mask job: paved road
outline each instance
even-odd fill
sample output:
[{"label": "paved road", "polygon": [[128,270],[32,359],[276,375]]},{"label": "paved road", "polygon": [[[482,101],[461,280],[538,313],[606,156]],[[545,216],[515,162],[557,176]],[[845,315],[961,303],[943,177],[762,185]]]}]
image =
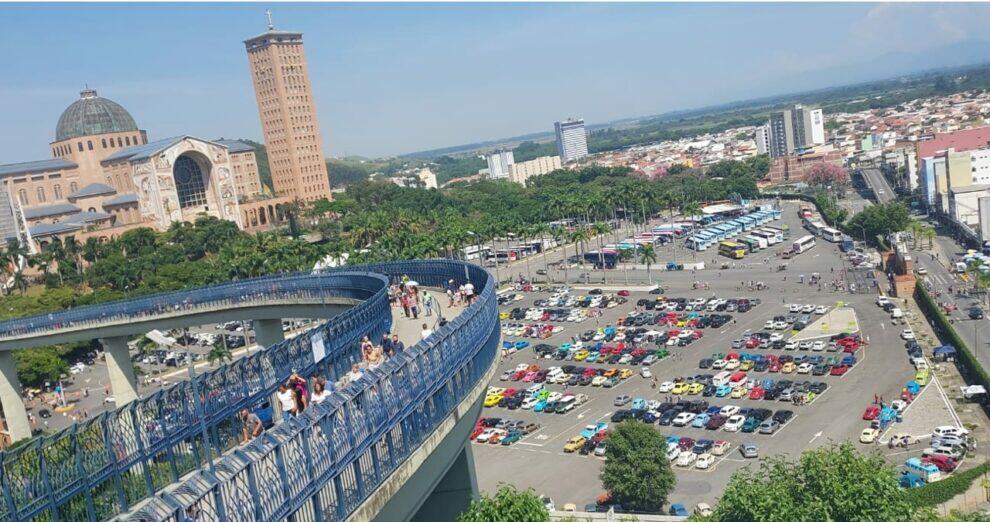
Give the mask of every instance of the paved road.
[{"label": "paved road", "polygon": [[[873,393],[891,398],[913,374],[898,336],[899,330],[873,302],[873,294],[834,293],[796,282],[800,273],[821,272],[825,278],[842,277],[843,264],[835,246],[822,241],[816,248],[791,260],[788,271],[776,272],[773,265],[762,264],[762,254],[737,265],[736,269],[689,272],[673,272],[658,274],[669,295],[690,297],[709,296],[761,298],[764,302],[746,314],[735,314],[738,323],[719,330],[704,330],[704,337],[689,347],[673,349],[679,355],[657,363],[652,369],[661,381],[698,373],[698,360],[715,352],[728,352],[730,340],[760,329],[766,319],[783,312],[783,301],[833,305],[840,299],[854,308],[871,343],[862,362],[844,377],[802,377],[798,380],[825,380],[831,388],[810,406],[796,407],[782,403],[765,403],[741,399],[706,399],[713,404],[793,409],[798,416],[774,436],[724,433],[691,428],[657,427],[664,434],[731,440],[734,446],[743,441],[756,441],[764,454],[798,455],[803,450],[836,441],[856,439],[866,423],[860,419],[863,409],[871,402]],[[625,381],[613,390],[582,387],[578,391],[592,397],[585,407],[566,415],[538,414],[523,410],[485,409],[483,415],[506,416],[545,424],[543,428],[523,444],[510,447],[476,445],[474,452],[480,488],[492,492],[499,482],[507,482],[553,496],[558,505],[571,502],[581,506],[592,501],[601,491],[598,474],[602,461],[593,457],[562,453],[562,445],[585,425],[606,417],[613,411],[612,400],[618,394],[661,399],[646,380],[637,376]],[[692,506],[698,502],[712,502],[720,494],[732,472],[746,465],[735,450],[711,471],[677,470],[678,485],[670,500]],[[545,341],[551,344],[566,342],[571,336],[595,327],[594,320],[578,324],[565,323],[568,329]],[[637,299],[647,296],[642,292],[633,292],[629,305],[607,310],[600,321],[603,326],[629,311]],[[502,362],[502,369],[537,361],[527,349]],[[743,281],[765,281],[771,290],[755,292],[742,289]],[[693,280],[708,281],[713,288],[705,292],[691,290]],[[785,207],[785,222],[797,225],[796,208]],[[524,306],[544,294],[537,294],[502,309]],[[561,363],[540,360],[543,367]],[[757,374],[779,380],[783,375]],[[641,281],[645,274],[637,270],[636,279]],[[560,390],[561,386],[551,384],[551,389]]]},{"label": "paved road", "polygon": [[895,194],[880,170],[876,168],[864,168],[860,171],[867,183],[873,191],[876,198],[880,203],[887,203],[895,198]]}]

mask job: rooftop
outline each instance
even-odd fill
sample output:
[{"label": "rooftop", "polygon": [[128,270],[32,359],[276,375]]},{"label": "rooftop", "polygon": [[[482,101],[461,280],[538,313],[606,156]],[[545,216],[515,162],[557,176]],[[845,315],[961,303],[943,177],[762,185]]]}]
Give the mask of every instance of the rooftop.
[{"label": "rooftop", "polygon": [[80,208],[69,203],[58,203],[58,204],[36,207],[25,208],[23,212],[25,219],[33,219],[80,212]]},{"label": "rooftop", "polygon": [[62,169],[77,168],[76,164],[70,161],[62,159],[51,159],[11,164],[4,165],[0,165],[0,176],[4,176],[61,170]]},{"label": "rooftop", "polygon": [[932,139],[918,142],[919,158],[932,157],[938,152],[951,148],[957,151],[962,151],[975,149],[987,146],[990,141],[990,126],[943,133],[936,133]]},{"label": "rooftop", "polygon": [[74,199],[92,196],[111,194],[115,194],[116,190],[106,184],[98,183],[91,183],[68,195],[68,199]]},{"label": "rooftop", "polygon": [[254,147],[241,141],[233,140],[219,139],[221,140],[214,140],[214,143],[220,144],[225,146],[230,153],[234,153],[254,151]]},{"label": "rooftop", "polygon": [[103,202],[102,205],[105,208],[111,206],[120,205],[138,202],[138,196],[133,193],[128,193],[124,194],[120,194]]},{"label": "rooftop", "polygon": [[104,161],[109,162],[123,160],[135,161],[139,160],[146,159],[184,139],[187,136],[176,136],[158,140],[142,145],[135,146],[123,149],[107,157]]}]

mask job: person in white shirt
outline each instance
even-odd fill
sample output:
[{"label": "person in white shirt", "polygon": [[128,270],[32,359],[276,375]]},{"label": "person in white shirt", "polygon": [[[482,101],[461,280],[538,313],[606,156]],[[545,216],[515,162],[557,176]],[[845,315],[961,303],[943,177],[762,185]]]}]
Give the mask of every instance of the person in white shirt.
[{"label": "person in white shirt", "polygon": [[322,402],[328,398],[330,394],[325,388],[322,382],[316,381],[313,386],[313,391],[311,394],[311,400],[310,398],[312,404],[318,404]]},{"label": "person in white shirt", "polygon": [[474,295],[474,287],[472,283],[468,282],[464,286],[464,291],[466,298],[466,303],[469,304],[473,301]]},{"label": "person in white shirt", "polygon": [[283,421],[288,421],[296,410],[296,403],[292,391],[284,384],[279,386],[277,394],[276,395],[281,407]]},{"label": "person in white shirt", "polygon": [[434,331],[428,327],[428,325],[424,323],[422,326],[422,330],[421,335],[422,339],[425,340],[434,333]]},{"label": "person in white shirt", "polygon": [[363,372],[357,364],[354,364],[351,371],[347,374],[348,378],[348,382],[355,382],[363,376]]}]

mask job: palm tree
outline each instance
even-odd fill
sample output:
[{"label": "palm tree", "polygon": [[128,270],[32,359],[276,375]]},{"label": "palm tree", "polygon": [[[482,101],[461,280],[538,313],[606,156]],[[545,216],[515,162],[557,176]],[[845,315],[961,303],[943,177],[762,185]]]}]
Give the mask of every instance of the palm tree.
[{"label": "palm tree", "polygon": [[927,248],[932,249],[933,247],[933,240],[937,234],[935,230],[932,226],[925,225],[921,228],[920,233],[923,238],[927,239],[929,244]]},{"label": "palm tree", "polygon": [[912,234],[913,244],[913,248],[918,249],[918,241],[921,234],[921,230],[925,227],[919,221],[911,220],[907,227],[908,231]]},{"label": "palm tree", "polygon": [[646,244],[648,245],[642,245],[640,250],[639,257],[639,262],[647,266],[648,277],[651,285],[652,283],[651,265],[657,261],[656,253],[652,245]]},{"label": "palm tree", "polygon": [[223,334],[221,334],[220,338],[212,344],[211,348],[207,355],[207,359],[210,365],[214,365],[218,363],[228,362],[232,360],[232,353],[230,349],[226,344]]},{"label": "palm tree", "polygon": [[603,243],[603,238],[611,229],[607,224],[600,222],[595,222],[591,228],[591,232],[597,235],[599,247],[599,260],[603,275],[602,282],[604,285],[606,282],[606,269],[604,260]]},{"label": "palm tree", "polygon": [[618,258],[619,262],[623,264],[623,269],[625,280],[626,285],[630,284],[629,283],[628,278],[628,261],[632,259],[635,253],[635,248],[631,249],[619,249],[618,254]]},{"label": "palm tree", "polygon": [[556,244],[560,246],[562,254],[562,260],[561,262],[564,268],[565,274],[564,282],[566,285],[568,278],[568,271],[567,252],[565,242],[569,236],[563,228],[559,227],[552,228],[552,234],[555,239]]}]

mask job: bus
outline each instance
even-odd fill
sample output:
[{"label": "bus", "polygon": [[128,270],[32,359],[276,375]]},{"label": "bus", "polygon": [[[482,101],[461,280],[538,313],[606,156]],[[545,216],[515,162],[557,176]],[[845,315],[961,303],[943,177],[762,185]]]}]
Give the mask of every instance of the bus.
[{"label": "bus", "polygon": [[723,241],[719,243],[719,254],[734,259],[742,259],[746,253],[746,248],[736,242],[728,241]]},{"label": "bus", "polygon": [[776,234],[772,232],[762,229],[758,229],[753,231],[752,231],[750,235],[762,239],[766,241],[768,246],[776,244],[782,242],[782,237],[780,237]]},{"label": "bus", "polygon": [[815,237],[810,235],[806,235],[793,243],[792,251],[799,254],[804,252],[815,246],[816,242]]},{"label": "bus", "polygon": [[828,228],[825,224],[819,221],[805,220],[804,225],[807,230],[813,235],[820,236],[823,229]]},{"label": "bus", "polygon": [[751,236],[746,236],[738,239],[737,241],[740,245],[744,246],[750,254],[760,251],[760,243],[755,237]]},{"label": "bus", "polygon": [[800,218],[810,218],[812,215],[812,211],[810,207],[808,206],[803,205],[799,207],[799,212],[798,214]]},{"label": "bus", "polygon": [[750,241],[756,242],[757,248],[759,250],[767,249],[770,245],[769,241],[766,238],[754,235],[746,235],[743,239]]},{"label": "bus", "polygon": [[607,249],[603,249],[600,254],[598,251],[585,252],[584,257],[585,262],[593,264],[596,268],[601,269],[604,261],[604,268],[614,269],[618,260],[618,251]]},{"label": "bus", "polygon": [[840,242],[842,239],[842,233],[834,228],[826,227],[821,230],[820,236],[827,241],[834,243]]},{"label": "bus", "polygon": [[479,252],[481,252],[481,256],[487,258],[492,248],[485,246],[481,246],[473,245],[462,248],[463,255],[465,260],[475,260],[479,258]]}]

